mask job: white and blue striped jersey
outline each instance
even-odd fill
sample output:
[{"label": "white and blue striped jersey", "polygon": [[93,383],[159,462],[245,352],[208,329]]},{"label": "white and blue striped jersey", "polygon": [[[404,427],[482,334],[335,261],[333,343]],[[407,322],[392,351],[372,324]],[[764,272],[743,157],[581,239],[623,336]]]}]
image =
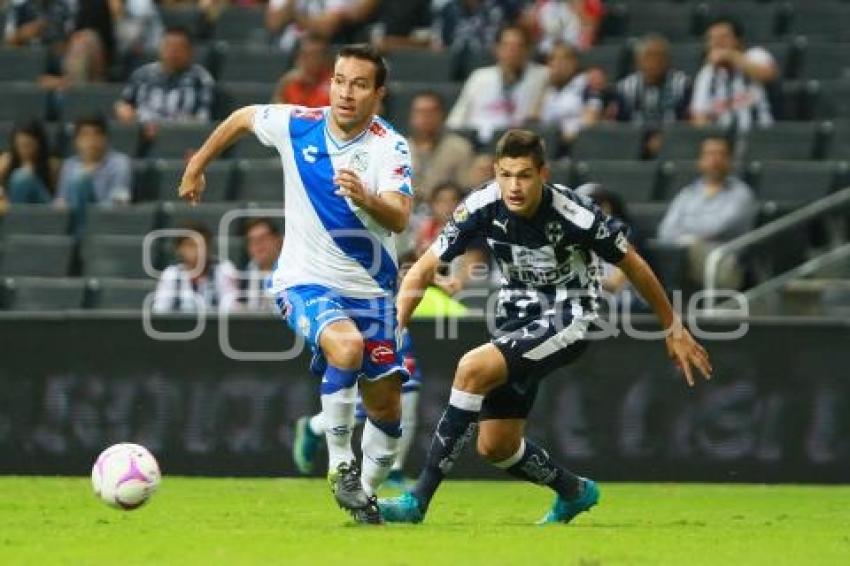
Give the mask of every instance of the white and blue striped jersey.
[{"label": "white and blue striped jersey", "polygon": [[395,236],[348,199],[334,194],[339,189],[332,181],[340,168],[353,169],[368,190],[376,194],[391,190],[412,196],[410,151],[406,140],[381,118],[375,116],[370,125],[356,138],[343,142],[336,139],[328,130],[329,108],[310,108],[288,105],[256,106],[253,130],[262,144],[275,147],[280,155],[283,168],[286,235],[277,267],[272,275],[271,292],[276,293],[297,285],[322,285],[344,296],[359,298],[387,297],[393,294],[397,285],[397,260]]}]

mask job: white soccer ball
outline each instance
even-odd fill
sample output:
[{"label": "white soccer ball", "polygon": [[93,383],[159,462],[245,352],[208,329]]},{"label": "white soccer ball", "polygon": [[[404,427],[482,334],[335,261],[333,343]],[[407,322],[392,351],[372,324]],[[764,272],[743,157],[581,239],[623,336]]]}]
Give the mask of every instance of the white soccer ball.
[{"label": "white soccer ball", "polygon": [[94,493],[110,506],[126,510],[136,509],[146,502],[158,488],[161,480],[161,475],[157,461],[147,449],[141,445],[129,443],[120,443],[109,447],[100,454],[93,465],[91,476]]}]

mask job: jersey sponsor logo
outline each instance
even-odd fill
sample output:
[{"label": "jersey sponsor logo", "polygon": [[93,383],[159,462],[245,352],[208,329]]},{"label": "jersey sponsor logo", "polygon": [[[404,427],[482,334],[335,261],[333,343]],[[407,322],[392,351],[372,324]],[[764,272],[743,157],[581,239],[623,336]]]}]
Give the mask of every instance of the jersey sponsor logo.
[{"label": "jersey sponsor logo", "polygon": [[297,106],[292,109],[292,114],[294,117],[307,119],[314,120],[319,120],[323,119],[324,115],[323,110],[319,108],[311,108],[305,107]]},{"label": "jersey sponsor logo", "polygon": [[395,353],[392,342],[387,340],[366,340],[365,348],[371,362],[381,365],[391,364],[395,362]]},{"label": "jersey sponsor logo", "polygon": [[387,129],[378,122],[377,121],[373,121],[368,130],[373,134],[379,137],[385,137],[387,134]]},{"label": "jersey sponsor logo", "polygon": [[545,226],[544,231],[547,239],[550,243],[554,245],[560,242],[564,235],[564,231],[563,227],[561,223],[556,221],[549,221]]},{"label": "jersey sponsor logo", "polygon": [[493,225],[497,226],[498,227],[502,230],[504,234],[507,234],[507,226],[509,221],[510,220],[506,218],[503,222],[500,222],[497,218],[492,221]]},{"label": "jersey sponsor logo", "polygon": [[576,253],[573,247],[567,248],[564,260],[559,263],[552,245],[539,248],[529,248],[518,245],[510,245],[511,258],[500,258],[503,273],[507,279],[534,286],[558,284],[571,280],[580,275],[584,265],[580,258],[580,254]]},{"label": "jersey sponsor logo", "polygon": [[315,163],[317,159],[316,156],[318,152],[318,148],[313,145],[309,145],[302,150],[302,155],[305,162],[311,163]]}]

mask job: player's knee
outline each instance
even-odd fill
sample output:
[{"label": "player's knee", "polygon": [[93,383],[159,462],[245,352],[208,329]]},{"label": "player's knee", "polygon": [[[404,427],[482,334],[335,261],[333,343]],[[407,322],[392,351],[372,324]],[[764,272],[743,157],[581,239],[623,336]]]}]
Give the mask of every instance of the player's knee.
[{"label": "player's knee", "polygon": [[364,342],[362,336],[358,333],[345,333],[337,336],[334,341],[332,347],[326,350],[326,355],[330,364],[342,368],[358,368],[362,365]]},{"label": "player's knee", "polygon": [[477,442],[477,450],[480,456],[492,463],[502,462],[513,456],[517,449],[513,442],[502,438],[495,438],[484,435],[479,435]]},{"label": "player's knee", "polygon": [[474,353],[468,353],[463,356],[458,364],[455,376],[454,387],[464,391],[475,393],[485,393],[491,390],[499,384],[501,377],[490,362],[486,358],[480,354]]},{"label": "player's knee", "polygon": [[367,411],[371,419],[383,422],[395,422],[401,420],[401,406],[399,400],[389,395],[372,400]]}]

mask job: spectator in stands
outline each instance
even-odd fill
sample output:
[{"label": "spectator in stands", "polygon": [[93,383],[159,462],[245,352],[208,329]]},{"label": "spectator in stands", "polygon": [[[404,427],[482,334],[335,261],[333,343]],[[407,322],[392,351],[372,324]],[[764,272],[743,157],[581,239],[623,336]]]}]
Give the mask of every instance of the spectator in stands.
[{"label": "spectator in stands", "polygon": [[364,24],[378,8],[378,0],[269,0],[265,20],[266,28],[275,38],[282,51],[292,52],[299,40],[305,33],[315,33],[329,42],[342,43],[354,41],[358,27]]},{"label": "spectator in stands", "polygon": [[329,48],[327,41],[315,33],[311,33],[302,37],[298,44],[294,68],[282,76],[275,88],[274,102],[299,105],[311,107],[321,107],[330,105],[329,91],[332,72],[332,66]]},{"label": "spectator in stands", "polygon": [[233,264],[227,260],[219,261],[210,252],[212,240],[212,233],[204,224],[196,222],[186,222],[181,227],[186,233],[175,238],[175,247],[178,260],[163,271],[156,289],[153,304],[153,313],[178,312],[198,312],[209,308],[226,311],[232,310],[236,305],[238,285],[238,274]]},{"label": "spectator in stands", "polygon": [[527,9],[524,15],[524,19],[533,31],[533,38],[538,50],[542,53],[548,55],[556,44],[563,43],[578,48],[582,48],[582,19],[580,15],[582,8],[583,0],[536,0]]},{"label": "spectator in stands", "polygon": [[[718,244],[742,235],[754,227],[758,206],[752,190],[746,183],[732,175],[733,151],[732,142],[727,138],[719,136],[710,136],[702,142],[698,166],[702,177],[682,189],[671,202],[658,230],[658,239],[665,242],[689,248],[690,276],[693,283],[701,284],[704,260],[710,250]],[[738,275],[733,269],[728,269],[724,278],[724,287],[733,288],[739,286]]]},{"label": "spectator in stands", "polygon": [[441,96],[436,91],[423,91],[413,97],[410,112],[410,135],[408,139],[410,145],[413,171],[413,178],[418,197],[429,201],[432,192],[437,185],[445,181],[451,181],[458,184],[463,184],[466,170],[474,154],[472,144],[462,136],[445,130],[444,126],[446,114],[445,104]]},{"label": "spectator in stands", "polygon": [[661,36],[652,34],[646,36],[635,47],[635,62],[637,70],[620,81],[616,87],[619,100],[619,119],[644,128],[646,134],[645,151],[647,157],[657,156],[661,146],[661,131],[664,125],[687,119],[692,85],[686,74],[670,67],[670,46],[668,41]]},{"label": "spectator in stands", "polygon": [[259,217],[249,220],[246,224],[244,232],[249,260],[242,278],[243,283],[244,303],[246,308],[253,311],[270,311],[273,304],[270,296],[266,292],[266,279],[273,270],[279,256],[283,243],[283,235],[275,222],[266,217]]},{"label": "spectator in stands", "polygon": [[116,23],[116,32],[119,52],[128,58],[138,56],[146,50],[153,50],[160,44],[164,29],[158,8],[154,0],[120,0],[113,3],[113,17]]},{"label": "spectator in stands", "polygon": [[140,122],[146,126],[145,133],[148,138],[154,137],[156,131],[155,124],[163,121],[206,122],[210,120],[214,94],[214,81],[208,70],[193,62],[193,48],[192,39],[187,29],[176,27],[167,30],[160,44],[158,61],[142,66],[132,74],[115,107],[116,116],[122,123]]},{"label": "spectator in stands", "polygon": [[735,132],[746,132],[754,126],[766,127],[772,124],[773,116],[765,86],[778,77],[778,69],[774,59],[768,51],[760,47],[744,48],[742,30],[738,23],[728,18],[721,18],[713,22],[707,29],[705,37],[707,55],[705,62],[695,80],[691,111],[692,119],[695,125],[715,124]]},{"label": "spectator in stands", "polygon": [[489,141],[497,130],[520,126],[532,116],[535,107],[545,88],[548,75],[545,67],[529,61],[529,41],[525,30],[516,26],[507,26],[500,31],[496,48],[497,64],[475,70],[467,80],[457,101],[449,116],[447,124],[452,129],[468,128],[476,130],[479,140],[483,142]]},{"label": "spectator in stands", "polygon": [[495,162],[494,155],[489,153],[481,153],[474,156],[467,172],[463,186],[474,188],[478,187],[484,183],[493,179]]},{"label": "spectator in stands", "polygon": [[125,205],[131,201],[132,162],[126,154],[110,149],[109,138],[106,120],[100,115],[80,118],[75,125],[74,140],[76,155],[65,160],[60,171],[56,205],[67,206],[72,210],[75,228],[80,231],[84,223],[85,212],[88,205],[93,203],[104,206]]},{"label": "spectator in stands", "polygon": [[15,0],[7,4],[4,25],[4,44],[15,47],[34,44],[51,45],[58,41],[62,41],[74,31],[74,4],[68,0],[60,0],[48,3],[31,0]]},{"label": "spectator in stands", "polygon": [[381,1],[377,21],[372,29],[372,42],[376,47],[385,52],[403,48],[421,48],[428,47],[431,42],[431,0],[406,0],[403,2]]},{"label": "spectator in stands", "polygon": [[60,162],[51,157],[47,134],[42,123],[38,121],[27,121],[15,125],[10,135],[9,151],[0,156],[0,192],[9,203],[47,203],[52,200],[57,180]]},{"label": "spectator in stands", "polygon": [[540,99],[535,115],[543,127],[558,128],[562,141],[567,145],[575,138],[581,128],[595,124],[601,119],[604,103],[600,92],[590,87],[587,73],[581,72],[578,55],[573,47],[560,41],[552,47],[547,60],[548,70],[548,84]]},{"label": "spectator in stands", "polygon": [[417,257],[422,255],[438,236],[453,212],[463,200],[465,194],[462,187],[452,182],[443,182],[435,187],[429,198],[429,215],[420,224],[417,230],[415,242],[415,250]]},{"label": "spectator in stands", "polygon": [[[438,49],[449,49],[459,59],[477,59],[489,54],[491,48],[497,41],[501,29],[507,25],[514,23],[520,14],[523,2],[519,0],[449,0],[437,7],[432,24],[432,36],[433,46]],[[467,69],[465,65],[461,65],[460,74],[465,75]]]}]

